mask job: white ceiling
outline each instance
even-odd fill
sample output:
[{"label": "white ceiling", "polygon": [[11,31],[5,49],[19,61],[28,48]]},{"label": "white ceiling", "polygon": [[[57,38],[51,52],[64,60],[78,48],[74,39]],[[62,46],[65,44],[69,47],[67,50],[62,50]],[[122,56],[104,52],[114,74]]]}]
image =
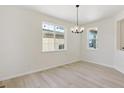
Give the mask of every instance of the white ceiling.
[{"label": "white ceiling", "polygon": [[[116,14],[124,9],[124,6],[118,5],[80,5],[79,10],[79,23],[82,24],[95,21],[98,20],[108,17],[112,16]],[[75,5],[33,5],[29,6],[24,6],[30,9],[32,9],[43,13],[54,17],[69,21],[74,22],[76,21],[76,10]]]}]

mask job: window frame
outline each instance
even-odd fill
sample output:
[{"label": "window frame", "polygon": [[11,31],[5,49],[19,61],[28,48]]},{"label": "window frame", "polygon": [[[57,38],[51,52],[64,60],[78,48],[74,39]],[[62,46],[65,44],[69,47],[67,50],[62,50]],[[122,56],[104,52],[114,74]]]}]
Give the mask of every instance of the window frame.
[{"label": "window frame", "polygon": [[[87,31],[87,49],[90,50],[97,50],[98,48],[98,28],[96,27],[92,28],[89,28]],[[89,46],[89,32],[91,32],[91,30],[97,31],[97,35],[96,44],[96,48],[90,47]]]},{"label": "window frame", "polygon": [[[43,48],[43,34],[44,36],[43,32],[43,28],[41,28],[41,37],[42,35],[41,40],[41,45],[42,43],[41,48],[41,52],[45,53],[58,52],[63,52],[67,51],[67,33],[66,29],[64,25],[56,24],[55,24],[51,22],[42,21],[44,22],[40,23],[43,25],[43,23],[47,23],[55,26],[62,26],[64,29],[64,49],[59,50],[55,50],[51,51],[52,50],[48,51],[44,51]],[[54,49],[55,47],[55,32],[53,32],[54,34]]]}]

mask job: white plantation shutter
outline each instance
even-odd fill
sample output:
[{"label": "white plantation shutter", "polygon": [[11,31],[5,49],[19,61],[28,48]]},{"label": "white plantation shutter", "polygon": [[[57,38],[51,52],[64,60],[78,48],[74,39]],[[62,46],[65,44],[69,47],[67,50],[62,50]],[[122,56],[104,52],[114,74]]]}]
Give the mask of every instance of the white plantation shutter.
[{"label": "white plantation shutter", "polygon": [[65,43],[64,28],[65,27],[55,25],[48,23],[44,22],[42,25],[42,35],[43,33],[42,38],[42,50],[45,51],[55,51],[64,50]]}]

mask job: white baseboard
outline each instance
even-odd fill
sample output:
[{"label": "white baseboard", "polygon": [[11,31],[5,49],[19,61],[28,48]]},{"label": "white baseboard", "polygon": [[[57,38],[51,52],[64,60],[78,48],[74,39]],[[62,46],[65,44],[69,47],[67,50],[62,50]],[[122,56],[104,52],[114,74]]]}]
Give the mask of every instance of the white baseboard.
[{"label": "white baseboard", "polygon": [[15,78],[26,75],[38,72],[50,69],[54,68],[68,64],[69,64],[81,61],[83,62],[87,62],[96,64],[101,65],[108,67],[113,68],[122,73],[124,73],[124,71],[123,71],[120,69],[114,66],[112,66],[105,64],[98,63],[84,59],[83,60],[79,60],[71,61],[70,62],[57,65],[55,65],[51,66],[38,69],[36,69],[32,71],[21,73],[14,75],[8,77],[0,78],[0,81],[8,80],[14,78]]},{"label": "white baseboard", "polygon": [[72,61],[65,63],[57,65],[55,65],[51,66],[38,69],[36,69],[32,71],[21,73],[14,75],[8,77],[0,78],[0,81],[3,81],[15,78],[19,77],[30,74],[42,71],[54,68],[68,64],[75,63],[75,62],[79,62],[81,60],[74,60],[76,61]]},{"label": "white baseboard", "polygon": [[115,69],[120,72],[124,74],[124,70],[123,70],[118,67],[114,66]]},{"label": "white baseboard", "polygon": [[92,63],[104,66],[111,68],[115,68],[113,66],[105,64],[95,62],[90,60],[82,59],[81,61]]},{"label": "white baseboard", "polygon": [[97,63],[92,61],[86,60],[80,60],[82,61],[92,63],[104,66],[115,69],[115,70],[119,71],[119,72],[124,74],[124,70],[121,69],[115,66],[111,66],[106,64]]}]

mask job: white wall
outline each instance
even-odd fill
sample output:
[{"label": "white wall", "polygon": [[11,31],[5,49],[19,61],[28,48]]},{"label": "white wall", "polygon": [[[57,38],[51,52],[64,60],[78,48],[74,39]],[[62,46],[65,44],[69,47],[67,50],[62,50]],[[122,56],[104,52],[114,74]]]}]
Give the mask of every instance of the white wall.
[{"label": "white wall", "polygon": [[[98,21],[93,23],[87,24],[85,26],[85,30],[83,34],[82,35],[82,60],[90,62],[94,62],[95,63],[104,65],[109,66],[113,66],[114,58],[114,30],[113,26],[114,26],[113,22],[114,22],[113,18],[108,18],[110,19],[106,19]],[[87,44],[87,33],[89,28],[93,28],[96,27],[98,28],[98,48],[95,50],[88,49]]]},{"label": "white wall", "polygon": [[117,25],[117,22],[123,19],[124,19],[124,11],[122,11],[122,12],[118,14],[115,18],[115,61],[114,59],[115,63],[114,61],[115,65],[114,65],[116,69],[124,73],[124,51],[119,50],[117,46],[118,43],[120,43],[120,41],[117,42],[117,38],[120,38],[118,33],[120,32],[116,29],[118,29],[116,23]]},{"label": "white wall", "polygon": [[[15,6],[0,6],[0,80],[3,80],[11,78],[17,76],[23,75],[27,73],[35,72],[36,71],[45,69],[61,65],[66,64],[80,60],[80,35],[76,35],[71,33],[70,28],[72,25],[71,23],[61,20],[48,16],[42,14],[34,11],[23,9],[19,7]],[[47,21],[52,23],[59,24],[65,26],[65,27],[67,34],[67,51],[59,52],[42,53],[41,50],[42,43],[41,39],[41,35],[42,27],[41,29],[42,21]]]},{"label": "white wall", "polygon": [[[119,34],[117,26],[117,22],[122,19],[124,19],[124,11],[110,18],[105,19],[95,22],[89,24],[85,24],[85,28],[86,28],[82,36],[82,51],[81,55],[82,55],[81,59],[85,61],[91,62],[104,65],[112,67],[124,73],[124,51],[119,50],[118,45],[119,42],[117,42],[120,37],[117,37]],[[91,27],[98,27],[98,49],[96,50],[91,50],[87,49],[87,36],[86,38],[87,34],[87,29]]]}]

